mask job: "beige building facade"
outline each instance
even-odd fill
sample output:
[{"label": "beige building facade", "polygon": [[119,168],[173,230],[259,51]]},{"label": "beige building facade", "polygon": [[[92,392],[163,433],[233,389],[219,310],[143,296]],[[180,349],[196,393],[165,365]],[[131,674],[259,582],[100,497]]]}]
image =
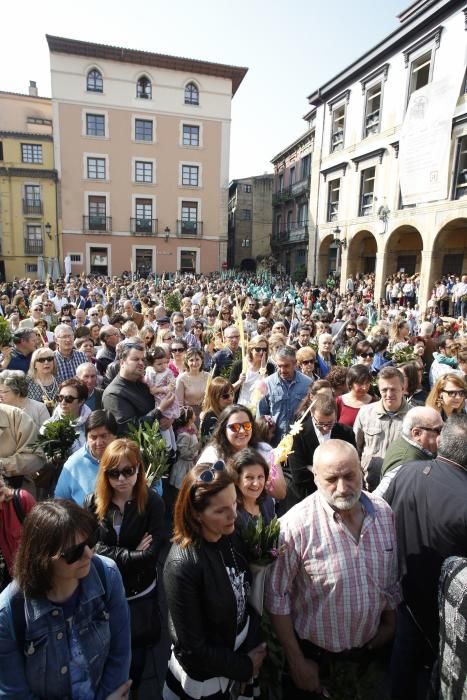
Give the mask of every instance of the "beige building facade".
[{"label": "beige building facade", "polygon": [[[304,118],[314,130],[314,145],[312,157],[309,220],[310,240],[308,259],[308,274],[311,280],[323,281],[330,272],[339,272],[343,291],[346,278],[357,273],[376,272],[376,298],[383,298],[386,277],[399,271],[421,275],[420,302],[425,305],[435,281],[445,274],[460,275],[467,272],[467,87],[466,79],[467,11],[464,3],[453,0],[418,0],[399,16],[400,27],[377,46],[312,93],[308,99],[312,108]],[[414,192],[423,178],[424,167],[433,193]],[[419,130],[408,132],[409,122],[418,110]],[[441,154],[435,153],[445,139],[446,144]]]},{"label": "beige building facade", "polygon": [[227,218],[231,101],[247,69],[48,36],[51,66],[55,159],[60,180],[63,223],[63,252],[70,257],[71,271],[112,275],[131,270],[144,274],[153,272],[159,275],[178,271],[209,272],[220,270],[227,259]]}]

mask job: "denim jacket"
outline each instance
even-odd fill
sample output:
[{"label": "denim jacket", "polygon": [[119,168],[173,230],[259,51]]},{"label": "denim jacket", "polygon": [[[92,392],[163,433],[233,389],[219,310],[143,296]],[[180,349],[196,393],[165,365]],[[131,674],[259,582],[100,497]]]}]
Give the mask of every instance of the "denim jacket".
[{"label": "denim jacket", "polygon": [[288,433],[290,426],[295,420],[295,414],[300,403],[307,393],[312,380],[300,372],[296,370],[292,381],[285,381],[280,378],[277,372],[264,379],[267,386],[267,395],[259,402],[258,411],[258,415],[271,415],[276,424],[276,432],[273,444],[277,445],[281,438]]},{"label": "denim jacket", "polygon": [[[12,606],[13,597],[22,596],[17,584],[13,581],[0,596],[0,698],[11,700],[71,700],[72,693],[67,625],[61,608],[45,598],[37,599],[24,599],[25,626],[24,631],[24,648],[19,648],[21,641],[17,642]],[[91,563],[90,573],[81,581],[80,597],[73,619],[73,625],[86,660],[94,693],[91,700],[103,700],[129,678],[130,652],[130,639],[128,607],[120,574],[114,562],[105,557],[99,557],[103,565],[106,584],[106,591],[95,564]]]}]

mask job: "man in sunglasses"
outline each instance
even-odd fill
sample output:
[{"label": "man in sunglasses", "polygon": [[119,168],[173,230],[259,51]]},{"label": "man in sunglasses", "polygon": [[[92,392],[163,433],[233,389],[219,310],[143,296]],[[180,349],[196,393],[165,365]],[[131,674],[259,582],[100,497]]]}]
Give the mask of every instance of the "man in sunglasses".
[{"label": "man in sunglasses", "polygon": [[430,667],[437,658],[439,638],[438,585],[443,561],[450,556],[467,557],[467,414],[455,414],[444,423],[439,440],[437,458],[413,462],[400,469],[388,487],[385,498],[393,510],[396,524],[399,569],[402,573],[403,602],[398,608],[396,634],[391,661],[391,697],[404,699],[428,696],[427,692],[430,675]]},{"label": "man in sunglasses", "polygon": [[383,496],[390,483],[400,469],[409,462],[432,459],[436,455],[441,432],[444,424],[439,411],[427,406],[418,406],[409,410],[403,419],[401,436],[390,445],[386,453],[381,470],[381,482],[375,492],[379,495]]}]

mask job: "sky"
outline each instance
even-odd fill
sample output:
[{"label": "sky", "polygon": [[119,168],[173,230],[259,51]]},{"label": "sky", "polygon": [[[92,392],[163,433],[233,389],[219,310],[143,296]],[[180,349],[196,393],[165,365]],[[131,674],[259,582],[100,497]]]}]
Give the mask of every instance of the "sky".
[{"label": "sky", "polygon": [[5,2],[2,13],[2,40],[0,44],[0,90],[26,93],[30,80],[36,80],[41,95],[50,96],[49,54],[45,33],[77,39],[248,67],[248,72],[232,102],[230,179],[246,177],[272,172],[271,158],[306,131],[306,122],[301,118],[309,109],[307,96],[399,26],[397,15],[410,4],[410,0],[336,0],[325,2],[314,0],[132,0],[81,0],[74,2],[59,0]]}]

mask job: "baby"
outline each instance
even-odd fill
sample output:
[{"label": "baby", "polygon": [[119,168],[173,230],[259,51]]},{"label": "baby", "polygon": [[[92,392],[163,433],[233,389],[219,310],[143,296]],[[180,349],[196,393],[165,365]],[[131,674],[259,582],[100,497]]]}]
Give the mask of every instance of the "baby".
[{"label": "baby", "polygon": [[[147,365],[145,373],[145,382],[148,386],[155,400],[155,407],[158,407],[163,397],[171,393],[175,393],[175,378],[172,372],[168,367],[168,359],[164,348],[157,346],[146,354],[146,359]],[[175,435],[172,426],[174,420],[180,416],[180,406],[176,397],[172,404],[164,410],[163,414],[164,418],[170,420],[170,427],[164,430],[160,430],[162,436],[166,442],[167,450],[175,455],[177,447]]]}]

